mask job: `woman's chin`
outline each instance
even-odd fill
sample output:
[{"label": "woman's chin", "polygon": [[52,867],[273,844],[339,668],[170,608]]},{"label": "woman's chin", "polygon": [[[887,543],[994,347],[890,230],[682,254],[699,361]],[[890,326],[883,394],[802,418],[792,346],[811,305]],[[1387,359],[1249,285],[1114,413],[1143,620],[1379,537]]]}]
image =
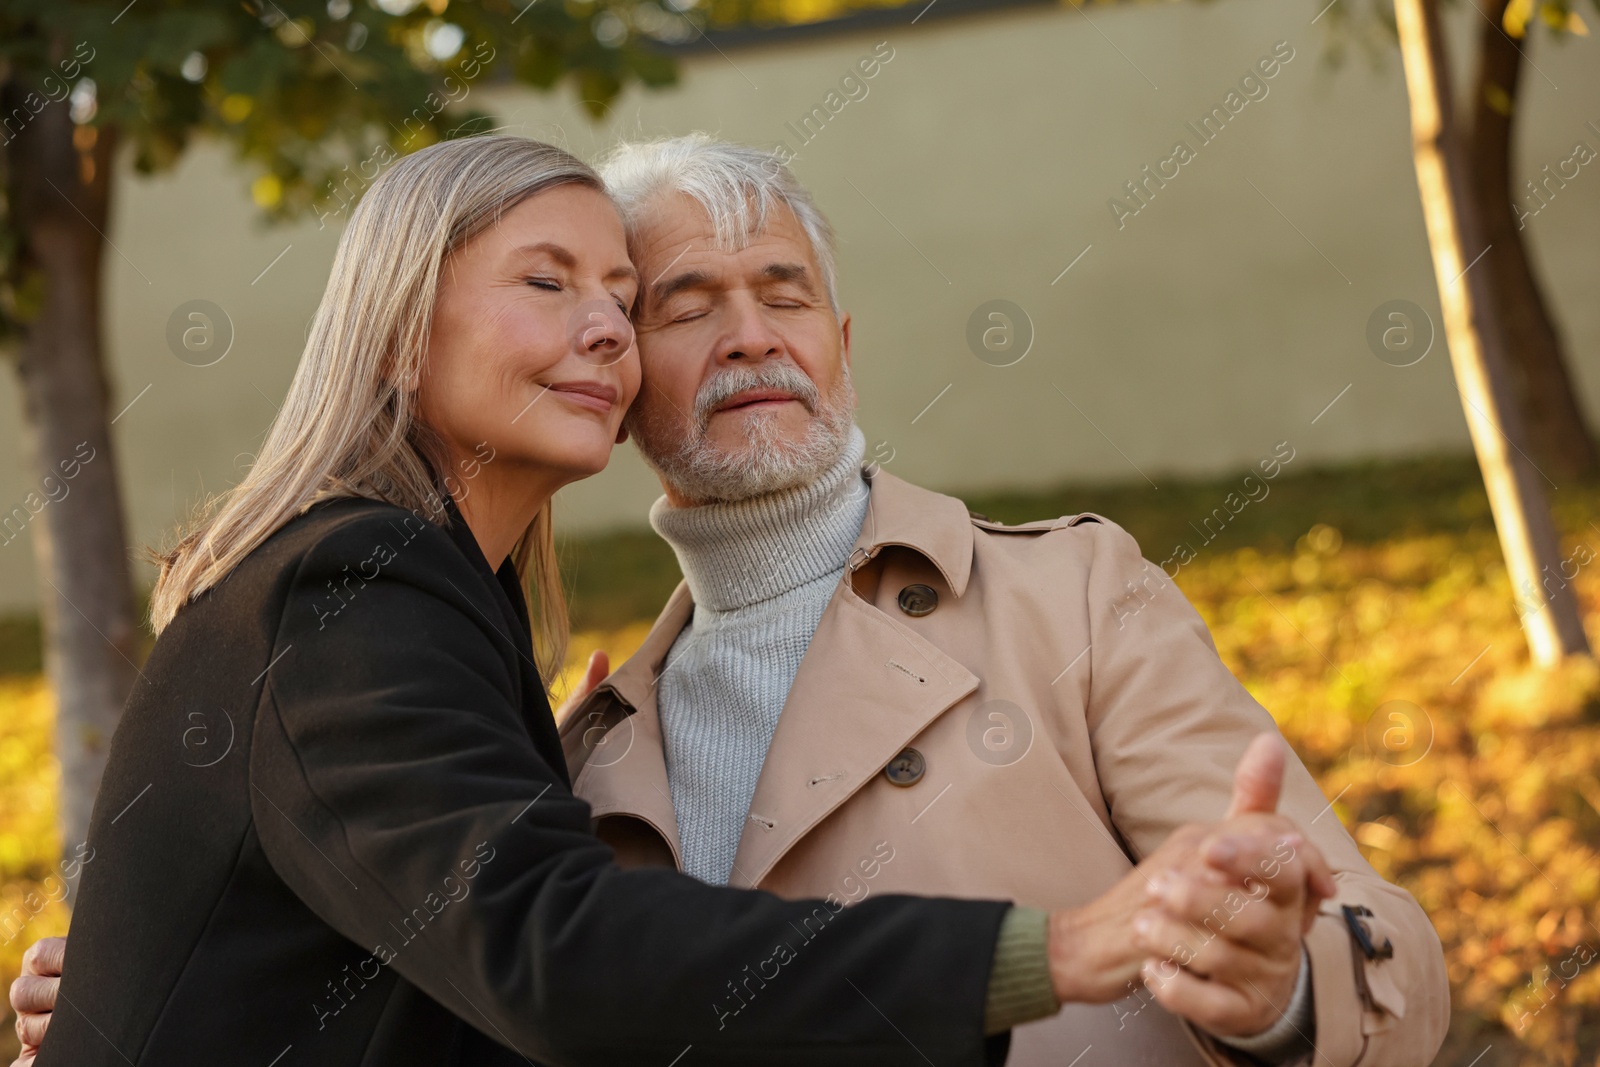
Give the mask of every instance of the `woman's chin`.
[{"label": "woman's chin", "polygon": [[608,440],[603,447],[588,447],[566,450],[560,455],[552,455],[544,458],[543,462],[553,469],[558,469],[564,473],[566,483],[576,482],[597,474],[604,470],[608,464],[615,446]]}]

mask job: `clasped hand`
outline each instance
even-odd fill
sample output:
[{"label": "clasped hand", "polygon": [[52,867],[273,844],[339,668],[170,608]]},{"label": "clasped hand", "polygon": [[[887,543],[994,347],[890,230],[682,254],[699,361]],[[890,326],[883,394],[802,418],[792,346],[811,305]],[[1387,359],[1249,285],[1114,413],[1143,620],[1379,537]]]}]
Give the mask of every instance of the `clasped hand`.
[{"label": "clasped hand", "polygon": [[1320,903],[1337,893],[1331,872],[1321,853],[1277,808],[1286,759],[1283,741],[1274,733],[1256,737],[1237,766],[1231,807],[1218,823],[1184,825],[1100,898],[1081,908],[1058,911],[1051,916],[1050,954],[1058,999],[1102,1004],[1123,998],[1141,981],[1158,1003],[1205,1030],[1222,1037],[1248,1036],[1268,1030],[1290,1003],[1302,963],[1301,942],[1313,924]]}]

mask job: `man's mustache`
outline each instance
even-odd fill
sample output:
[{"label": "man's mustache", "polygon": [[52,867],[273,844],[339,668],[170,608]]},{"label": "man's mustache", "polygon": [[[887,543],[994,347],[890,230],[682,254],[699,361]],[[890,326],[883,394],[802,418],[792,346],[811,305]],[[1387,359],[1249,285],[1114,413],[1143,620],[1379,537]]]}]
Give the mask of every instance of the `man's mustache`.
[{"label": "man's mustache", "polygon": [[717,408],[738,394],[751,390],[768,389],[786,393],[803,403],[811,414],[816,414],[821,396],[814,382],[795,366],[785,363],[766,363],[758,369],[736,366],[720,372],[702,384],[695,398],[694,416],[700,430],[706,430],[711,416]]}]

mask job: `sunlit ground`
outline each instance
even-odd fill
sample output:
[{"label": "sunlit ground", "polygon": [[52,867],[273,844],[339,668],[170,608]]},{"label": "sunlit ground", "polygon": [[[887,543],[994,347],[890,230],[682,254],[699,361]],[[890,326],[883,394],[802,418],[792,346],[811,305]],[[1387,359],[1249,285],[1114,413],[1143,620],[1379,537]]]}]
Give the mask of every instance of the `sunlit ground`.
[{"label": "sunlit ground", "polygon": [[[1445,942],[1456,1008],[1452,1035],[1438,1063],[1461,1067],[1595,1064],[1600,1051],[1600,907],[1600,682],[1592,665],[1545,674],[1531,670],[1485,501],[1470,463],[1446,460],[1286,474],[1179,574],[1177,581],[1204,616],[1227,663],[1277,719],[1375,868],[1419,897]],[[52,824],[57,770],[49,754],[50,701],[38,677],[14,676],[0,680],[0,979],[10,982],[26,943],[66,929],[66,909],[48,899],[59,843]],[[646,535],[620,535],[569,546],[577,621],[566,685],[594,647],[605,647],[618,663],[644,638],[650,607],[661,602],[675,580],[670,554]],[[973,506],[1005,522],[1092,509],[1124,522],[1157,560],[1236,483],[1222,480],[1088,489],[973,499]],[[1594,557],[1574,577],[1594,641],[1600,634],[1600,487],[1568,488],[1555,495],[1566,558]]]}]

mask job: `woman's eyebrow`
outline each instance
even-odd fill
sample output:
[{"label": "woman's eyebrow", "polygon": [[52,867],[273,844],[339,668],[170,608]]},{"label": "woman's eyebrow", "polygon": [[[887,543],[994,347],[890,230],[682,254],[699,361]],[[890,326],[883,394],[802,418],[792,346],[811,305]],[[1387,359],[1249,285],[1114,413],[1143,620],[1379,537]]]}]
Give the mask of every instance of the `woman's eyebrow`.
[{"label": "woman's eyebrow", "polygon": [[577,265],[577,257],[562,245],[546,241],[514,247],[511,251],[511,256],[523,256],[535,254],[543,254],[548,256],[561,266],[568,269],[574,269]]},{"label": "woman's eyebrow", "polygon": [[[578,266],[577,257],[569,250],[563,246],[552,242],[540,242],[533,244],[519,246],[512,249],[512,256],[524,256],[536,254],[547,255],[562,267],[571,270]],[[638,283],[639,273],[631,263],[616,265],[604,274],[604,280],[627,279]]]}]

